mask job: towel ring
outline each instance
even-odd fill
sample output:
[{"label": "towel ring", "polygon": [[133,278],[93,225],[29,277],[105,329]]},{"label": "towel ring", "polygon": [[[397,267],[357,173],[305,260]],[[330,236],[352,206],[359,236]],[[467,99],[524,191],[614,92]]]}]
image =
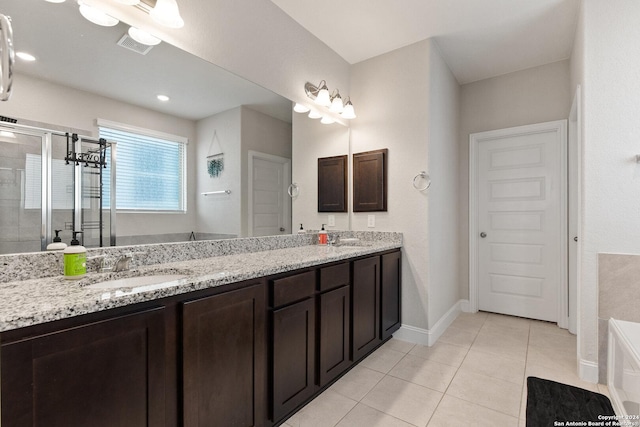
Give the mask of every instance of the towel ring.
[{"label": "towel ring", "polygon": [[[430,176],[425,172],[427,171],[422,171],[416,175],[413,180],[413,187],[419,191],[424,191],[428,189],[431,185],[431,181]],[[419,180],[420,179],[426,180],[426,184],[424,187],[420,187],[416,184]]]},{"label": "towel ring", "polygon": [[299,194],[299,188],[297,184],[296,183],[292,183],[288,188],[287,191],[288,195],[292,198],[297,197]]}]

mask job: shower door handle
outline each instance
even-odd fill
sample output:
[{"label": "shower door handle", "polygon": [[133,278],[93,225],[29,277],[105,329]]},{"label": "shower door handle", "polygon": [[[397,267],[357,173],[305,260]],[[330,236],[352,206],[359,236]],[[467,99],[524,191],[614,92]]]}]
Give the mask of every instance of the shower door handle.
[{"label": "shower door handle", "polygon": [[15,61],[15,54],[13,46],[13,34],[10,17],[0,14],[0,101],[7,101],[11,94],[13,79],[13,68]]}]

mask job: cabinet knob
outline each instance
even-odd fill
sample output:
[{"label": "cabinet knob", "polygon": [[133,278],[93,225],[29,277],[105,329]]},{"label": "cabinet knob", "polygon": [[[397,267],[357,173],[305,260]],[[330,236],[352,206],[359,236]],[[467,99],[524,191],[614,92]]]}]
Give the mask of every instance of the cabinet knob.
[{"label": "cabinet knob", "polygon": [[480,235],[481,238],[486,238],[487,236],[488,235],[484,232],[481,232]]}]

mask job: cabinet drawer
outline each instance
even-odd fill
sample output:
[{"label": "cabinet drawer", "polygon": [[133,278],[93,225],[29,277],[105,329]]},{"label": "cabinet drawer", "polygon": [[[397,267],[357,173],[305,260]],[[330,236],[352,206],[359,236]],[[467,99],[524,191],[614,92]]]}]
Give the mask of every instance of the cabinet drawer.
[{"label": "cabinet drawer", "polygon": [[320,269],[320,273],[319,290],[322,292],[342,286],[350,284],[349,263],[347,262],[333,266]]},{"label": "cabinet drawer", "polygon": [[272,280],[270,284],[270,301],[273,307],[277,307],[292,303],[309,297],[313,295],[315,291],[315,270],[279,279]]}]

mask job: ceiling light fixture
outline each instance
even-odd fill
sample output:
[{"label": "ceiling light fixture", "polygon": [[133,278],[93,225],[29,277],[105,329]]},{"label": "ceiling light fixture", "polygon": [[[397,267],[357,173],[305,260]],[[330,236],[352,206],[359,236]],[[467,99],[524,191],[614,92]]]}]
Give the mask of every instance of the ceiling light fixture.
[{"label": "ceiling light fixture", "polygon": [[31,62],[36,60],[36,58],[32,55],[28,53],[24,52],[16,52],[15,55],[16,56],[22,60]]},{"label": "ceiling light fixture", "polygon": [[159,94],[158,96],[157,94],[157,99],[163,102],[166,102],[170,100],[170,98],[169,97],[165,95]]},{"label": "ceiling light fixture", "polygon": [[137,42],[149,46],[153,46],[158,45],[162,40],[152,35],[147,32],[140,29],[132,26],[128,31],[129,36],[133,38]]},{"label": "ceiling light fixture", "polygon": [[184,20],[181,18],[176,0],[157,0],[156,5],[149,13],[154,20],[163,25],[170,28],[182,28],[184,25]]},{"label": "ceiling light fixture", "polygon": [[[343,119],[352,119],[356,117],[353,105],[348,96],[345,104],[337,88],[331,95],[330,93],[325,80],[322,80],[317,86],[307,82],[304,87],[306,95],[317,104],[328,107],[329,111],[336,114],[340,114]],[[294,105],[294,111],[298,111],[296,109],[299,104]],[[314,118],[319,118],[323,115],[316,113],[320,116]]]},{"label": "ceiling light fixture", "polygon": [[83,17],[95,24],[102,26],[109,27],[117,25],[119,22],[119,20],[92,6],[90,6],[82,2],[82,0],[78,0],[79,10]]}]

